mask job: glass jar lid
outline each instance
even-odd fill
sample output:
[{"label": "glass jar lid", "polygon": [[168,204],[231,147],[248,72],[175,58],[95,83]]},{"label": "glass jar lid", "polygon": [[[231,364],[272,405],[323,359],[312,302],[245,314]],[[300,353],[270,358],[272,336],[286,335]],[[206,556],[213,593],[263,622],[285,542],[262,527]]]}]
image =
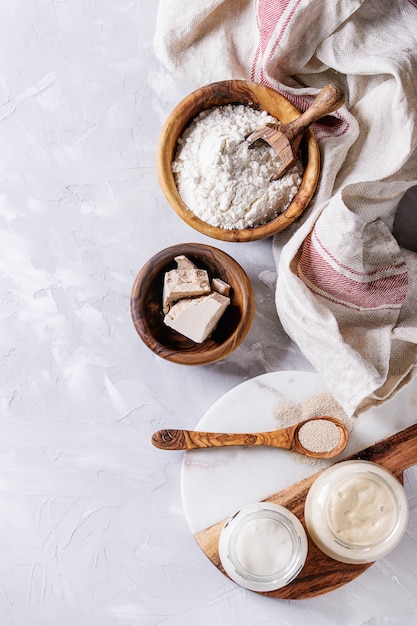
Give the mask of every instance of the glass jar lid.
[{"label": "glass jar lid", "polygon": [[293,580],[304,566],[307,554],[307,537],[303,527],[295,515],[282,506],[267,502],[263,502],[246,506],[233,515],[226,523],[221,533],[219,541],[219,553],[222,564],[229,577],[242,586],[254,591],[269,591],[281,588]]}]

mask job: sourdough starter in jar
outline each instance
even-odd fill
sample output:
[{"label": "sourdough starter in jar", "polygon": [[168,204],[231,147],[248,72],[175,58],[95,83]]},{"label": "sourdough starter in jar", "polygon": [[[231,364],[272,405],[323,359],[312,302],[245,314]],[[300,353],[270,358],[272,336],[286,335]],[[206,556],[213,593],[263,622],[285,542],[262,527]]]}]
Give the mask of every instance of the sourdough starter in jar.
[{"label": "sourdough starter in jar", "polygon": [[388,554],[398,543],[404,534],[408,523],[408,503],[403,486],[392,473],[377,464],[366,461],[354,460],[341,462],[324,471],[314,482],[307,495],[305,506],[305,520],[308,531],[315,544],[326,554],[336,560],[347,563],[369,563]]}]

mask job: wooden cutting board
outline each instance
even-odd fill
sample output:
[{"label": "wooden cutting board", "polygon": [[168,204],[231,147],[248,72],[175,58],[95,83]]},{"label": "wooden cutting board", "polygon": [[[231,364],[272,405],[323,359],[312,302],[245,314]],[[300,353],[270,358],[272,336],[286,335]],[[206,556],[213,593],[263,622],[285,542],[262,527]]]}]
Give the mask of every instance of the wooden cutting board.
[{"label": "wooden cutting board", "polygon": [[[359,565],[345,564],[332,559],[321,552],[309,538],[308,553],[307,559],[304,567],[296,579],[286,586],[274,591],[261,593],[265,595],[283,599],[302,599],[309,598],[329,592],[350,582],[371,566],[372,563]],[[379,464],[392,472],[402,481],[403,471],[417,463],[417,424],[416,424],[361,451],[345,460],[368,460]],[[276,503],[286,507],[295,514],[305,528],[304,513],[304,505],[306,496],[310,487],[314,481],[323,470],[296,483],[281,491],[268,497],[265,501]],[[206,555],[220,571],[227,575],[221,565],[218,550],[218,542],[220,534],[226,520],[224,519],[206,529],[199,532],[194,536],[199,545]]]}]

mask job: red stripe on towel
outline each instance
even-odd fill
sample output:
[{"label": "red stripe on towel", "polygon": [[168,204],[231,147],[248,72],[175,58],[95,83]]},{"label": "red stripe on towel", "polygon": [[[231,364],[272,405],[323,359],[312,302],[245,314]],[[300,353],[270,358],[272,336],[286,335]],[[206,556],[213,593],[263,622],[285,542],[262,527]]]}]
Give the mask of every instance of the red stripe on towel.
[{"label": "red stripe on towel", "polygon": [[[276,0],[272,2],[269,0],[258,0],[257,5],[257,23],[260,37],[254,60],[252,66],[252,79],[254,81],[256,65],[260,54],[263,56],[281,18],[291,1],[292,0]],[[269,81],[264,82],[264,67],[271,57],[283,35],[294,12],[301,0],[297,1],[290,14],[284,23],[280,31],[270,54],[266,60],[262,62],[261,75],[261,82],[269,86]]]},{"label": "red stripe on towel", "polygon": [[[368,273],[364,272],[356,272],[352,269],[347,268],[352,277],[347,276],[340,272],[323,257],[315,246],[310,233],[303,245],[298,267],[297,274],[309,287],[316,294],[350,308],[364,309],[399,308],[404,301],[407,293],[408,283],[408,275],[404,263],[399,264]],[[373,274],[386,271],[390,269],[394,272],[390,275],[372,279]],[[346,266],[339,264],[340,269],[346,270]],[[353,279],[356,274],[360,280]]]},{"label": "red stripe on towel", "polygon": [[[252,64],[251,81],[256,79],[256,68],[260,60],[261,64],[259,82],[271,88],[275,88],[268,76],[265,69],[280,43],[290,22],[302,0],[257,0],[256,11],[256,16],[259,33],[259,41]],[[327,137],[343,136],[349,129],[349,124],[336,114],[322,119],[319,123],[313,126],[316,137],[319,141]],[[310,100],[287,93],[283,90],[278,91],[296,106],[302,113],[312,104]],[[288,8],[288,13],[273,43],[273,38],[279,26],[280,21]],[[271,42],[273,44],[267,58],[264,57]]]},{"label": "red stripe on towel", "polygon": [[[360,272],[340,262],[325,246],[317,234],[317,229],[313,228],[312,232],[308,236],[311,240],[311,245],[318,250],[321,249],[325,255],[326,255],[336,264],[342,269],[356,276],[365,278],[379,274],[396,271],[397,274],[399,269],[401,272],[402,270],[406,271],[406,265],[404,261],[398,263],[380,267],[374,270],[366,272]],[[316,244],[314,247],[313,237]]]},{"label": "red stripe on towel", "polygon": [[291,0],[280,0],[271,2],[271,0],[258,0],[258,26],[260,30],[260,47],[263,53],[264,53],[279,21]]},{"label": "red stripe on towel", "polygon": [[[295,2],[294,1],[294,5],[282,26],[274,45],[270,53],[266,62],[267,63],[269,62],[280,42],[297,8],[301,1],[299,0]],[[290,3],[288,0],[277,4],[285,5],[283,10],[281,12],[280,17],[284,11]]]}]

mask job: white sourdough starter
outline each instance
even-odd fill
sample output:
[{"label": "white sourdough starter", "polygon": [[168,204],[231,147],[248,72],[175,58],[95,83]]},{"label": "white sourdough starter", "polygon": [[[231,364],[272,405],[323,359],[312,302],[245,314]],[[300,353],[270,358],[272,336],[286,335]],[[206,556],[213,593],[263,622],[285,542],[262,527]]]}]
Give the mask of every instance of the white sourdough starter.
[{"label": "white sourdough starter", "polygon": [[230,229],[243,229],[258,226],[270,221],[289,206],[301,183],[303,169],[301,163],[297,163],[289,172],[276,181],[270,182],[270,178],[276,171],[281,161],[274,149],[263,141],[258,141],[250,147],[245,139],[251,132],[267,122],[276,123],[276,119],[267,114],[243,105],[227,105],[210,109],[202,113],[187,127],[179,141],[179,146],[172,167],[179,193],[189,209],[202,220],[214,226]]},{"label": "white sourdough starter", "polygon": [[291,536],[286,528],[280,523],[273,519],[267,517],[250,520],[242,528],[236,538],[235,549],[237,558],[241,566],[248,572],[257,576],[270,576],[283,569],[287,564],[291,558],[293,549],[293,542]]}]

